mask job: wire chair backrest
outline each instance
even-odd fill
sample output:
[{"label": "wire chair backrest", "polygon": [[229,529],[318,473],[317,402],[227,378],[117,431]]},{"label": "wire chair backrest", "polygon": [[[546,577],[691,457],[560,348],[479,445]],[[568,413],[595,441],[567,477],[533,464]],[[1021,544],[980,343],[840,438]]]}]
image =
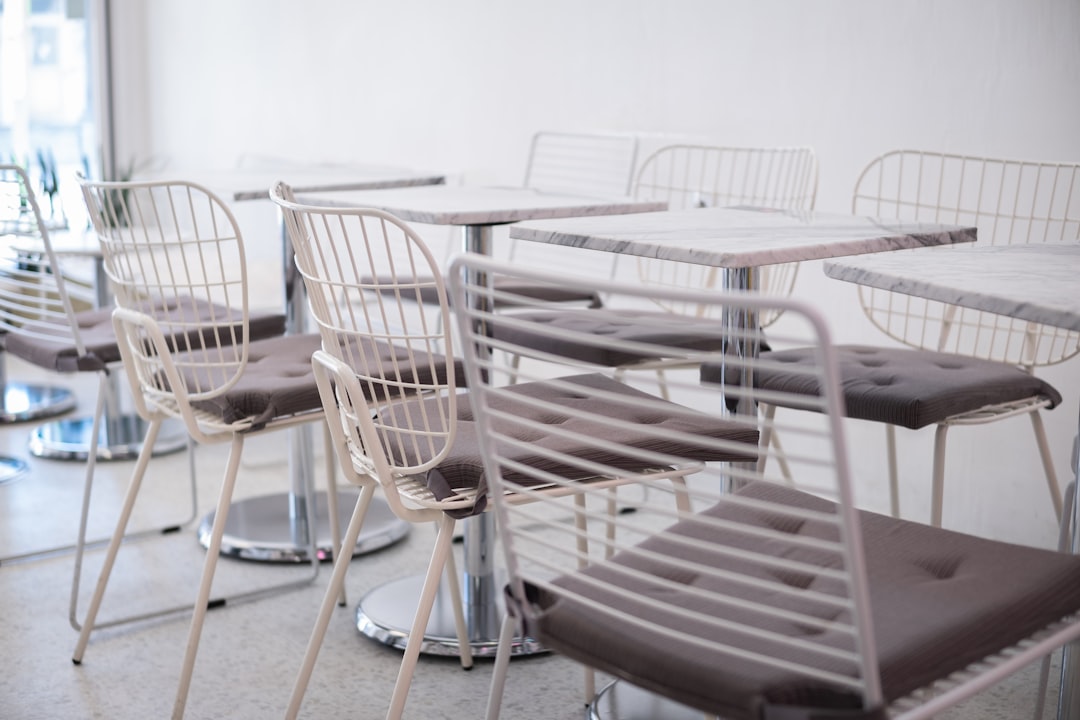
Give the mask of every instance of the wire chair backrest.
[{"label": "wire chair backrest", "polygon": [[612,197],[629,195],[638,151],[638,140],[634,135],[540,131],[532,137],[523,185],[528,188]]},{"label": "wire chair backrest", "polygon": [[[639,144],[638,138],[631,134],[540,131],[532,136],[523,182],[524,187],[543,191],[609,198],[628,196],[632,185]],[[515,259],[519,250],[519,240],[512,239],[508,243],[508,259]]]},{"label": "wire chair backrest", "polygon": [[90,307],[95,301],[92,273],[83,279],[75,277],[69,263],[61,264],[54,249],[48,226],[44,219],[29,176],[21,166],[10,164],[0,164],[0,235],[3,239],[0,261],[0,331],[7,333],[20,333],[38,340],[65,345],[74,345],[80,356],[86,353],[75,316],[76,310]]},{"label": "wire chair backrest", "polygon": [[[957,224],[977,227],[979,245],[1077,242],[1080,237],[1080,164],[1018,161],[899,149],[874,158],[860,174],[853,193],[852,210],[857,215]],[[864,311],[874,325],[896,341],[915,348],[966,354],[1028,367],[1058,363],[1080,353],[1080,333],[886,291],[859,287],[859,296]]]},{"label": "wire chair backrest", "polygon": [[236,384],[248,361],[249,317],[245,252],[241,234],[231,211],[210,189],[186,181],[124,182],[79,181],[103,255],[105,272],[126,322],[116,323],[127,369],[134,374],[143,400],[160,403],[210,401]]},{"label": "wire chair backrest", "polygon": [[[661,147],[643,161],[637,175],[633,194],[637,199],[666,201],[671,211],[699,207],[747,206],[794,211],[811,211],[815,204],[818,180],[818,167],[815,152],[809,147],[732,147],[680,144]],[[638,258],[638,275],[643,282],[660,286],[690,288],[720,288],[722,270],[698,265]],[[765,294],[782,297],[790,294],[797,276],[798,263],[788,263],[760,268],[759,290]],[[687,314],[703,315],[705,308],[679,308],[664,304],[665,309]],[[778,316],[774,311],[760,317],[762,327],[770,325]]]},{"label": "wire chair backrest", "polygon": [[[854,511],[842,432],[839,387],[829,336],[817,312],[786,299],[613,282],[522,269],[475,255],[462,255],[451,266],[452,303],[461,328],[472,401],[515,605],[524,617],[526,630],[553,622],[562,609],[590,627],[611,627],[613,638],[662,638],[686,647],[706,680],[711,667],[739,667],[749,674],[787,673],[805,684],[852,696],[870,708],[880,702],[858,520]],[[794,506],[772,494],[782,477],[757,471],[778,463],[700,463],[684,485],[662,483],[647,475],[629,480],[643,489],[622,494],[633,498],[634,513],[611,513],[612,495],[601,486],[574,481],[583,468],[598,476],[624,477],[628,456],[663,469],[694,463],[668,449],[701,445],[732,451],[730,436],[703,438],[683,430],[676,421],[706,413],[756,434],[759,418],[727,414],[724,399],[747,394],[746,375],[771,361],[731,350],[754,339],[733,329],[729,351],[700,351],[667,344],[668,322],[654,314],[642,320],[656,324],[650,340],[631,342],[604,335],[554,328],[538,314],[495,313],[482,309],[508,302],[529,303],[477,278],[498,274],[526,282],[539,281],[598,288],[622,308],[660,300],[681,307],[704,306],[711,316],[725,308],[755,313],[781,310],[791,316],[777,341],[817,348],[816,362],[798,370],[821,389],[819,396],[799,396],[791,401],[822,411],[780,422],[787,457],[803,488],[837,501],[812,507]],[[576,438],[591,451],[527,462],[509,460],[531,444],[523,418],[537,401],[516,391],[518,381],[576,390],[581,400],[575,420],[596,420],[595,436]],[[643,393],[629,396],[579,378],[612,373],[606,361],[589,362],[555,355],[558,344],[535,341],[553,335],[573,335],[573,346],[590,345],[596,352],[574,354],[577,358],[615,354],[684,358],[689,368],[668,373],[668,388],[678,410],[660,400],[653,373],[630,373],[627,382]],[[621,674],[619,641],[589,650],[594,667]],[[701,382],[697,364],[719,364],[721,382]],[[626,411],[611,413],[596,416],[595,406],[620,402]],[[521,355],[517,370],[505,368],[501,353]],[[757,458],[776,451],[752,443],[747,452]],[[625,445],[621,439],[642,434],[650,439]],[[559,432],[550,420],[534,429]],[[578,473],[550,468],[575,467]]]},{"label": "wire chair backrest", "polygon": [[[442,276],[434,255],[416,232],[394,216],[378,210],[321,207],[298,203],[287,186],[279,183],[270,196],[281,207],[293,245],[296,264],[305,283],[311,311],[322,337],[323,351],[353,369],[353,392],[339,393],[339,410],[354,463],[359,467],[370,466],[381,481],[390,482],[390,474],[418,474],[438,465],[454,440],[456,409],[456,377],[444,369],[442,358],[452,356],[450,317]],[[419,299],[435,290],[442,310],[434,320],[422,311]],[[410,411],[403,410],[411,400],[423,400]]]}]

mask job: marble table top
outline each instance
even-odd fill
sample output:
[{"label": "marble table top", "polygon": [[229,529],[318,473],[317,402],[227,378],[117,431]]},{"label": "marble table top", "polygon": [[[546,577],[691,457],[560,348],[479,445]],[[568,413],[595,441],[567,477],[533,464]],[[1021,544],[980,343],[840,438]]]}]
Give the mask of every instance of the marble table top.
[{"label": "marble table top", "polygon": [[600,251],[729,268],[748,268],[773,264],[917,247],[975,241],[975,228],[876,219],[838,214],[778,211],[752,208],[702,208],[633,215],[526,222],[510,227],[511,238],[584,248]]},{"label": "marble table top", "polygon": [[952,247],[889,253],[827,262],[823,268],[830,277],[1076,331],[1080,331],[1080,244],[1032,244],[997,246]]},{"label": "marble table top", "polygon": [[312,194],[297,193],[298,202],[319,205],[341,207],[371,207],[389,212],[406,221],[438,225],[499,225],[537,218],[559,218],[648,212],[665,208],[667,203],[637,200],[627,197],[603,197],[567,194],[520,187],[494,187],[459,185],[430,185],[395,189]]}]

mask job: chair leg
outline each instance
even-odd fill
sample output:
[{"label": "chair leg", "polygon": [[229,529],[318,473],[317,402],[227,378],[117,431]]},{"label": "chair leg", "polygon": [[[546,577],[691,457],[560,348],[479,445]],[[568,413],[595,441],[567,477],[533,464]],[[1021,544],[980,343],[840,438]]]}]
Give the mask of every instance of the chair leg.
[{"label": "chair leg", "polygon": [[758,461],[757,472],[763,475],[769,456],[769,447],[773,448],[783,478],[789,486],[794,486],[794,479],[779,437],[774,430],[774,420],[777,406],[759,403],[759,410],[762,414],[763,424],[759,443],[761,447],[761,454]]},{"label": "chair leg", "polygon": [[508,364],[511,370],[508,381],[509,384],[517,384],[520,367],[521,356],[515,353],[510,356]]},{"label": "chair leg", "polygon": [[[579,493],[574,496],[575,506],[575,526],[579,533],[577,540],[577,550],[579,554],[578,566],[581,570],[588,565],[589,547],[587,529],[587,514],[586,497],[584,493]],[[613,552],[616,528],[613,519],[617,511],[617,495],[614,487],[608,489],[605,504],[607,519],[605,526],[605,540],[604,553],[605,559],[610,558]],[[595,673],[591,667],[584,666],[583,681],[583,690],[586,706],[595,695]],[[500,645],[497,652],[496,663],[500,659],[502,637],[500,633]],[[503,632],[506,632],[506,623],[511,620],[508,612],[503,624]],[[500,685],[499,695],[501,701],[502,689]],[[492,710],[489,702],[489,717]],[[494,712],[498,715],[498,706]],[[493,676],[493,691],[495,681]]]},{"label": "chair leg", "polygon": [[941,527],[942,517],[946,438],[949,426],[945,424],[939,424],[936,429],[935,434],[933,461],[932,492],[931,507],[931,524],[935,527]]},{"label": "chair leg", "polygon": [[886,443],[890,500],[890,515],[895,518],[900,518],[899,484],[896,445],[896,427],[890,424],[886,424]]},{"label": "chair leg", "polygon": [[658,386],[659,394],[662,399],[666,401],[670,401],[670,394],[666,378],[666,375],[662,367],[655,370]]},{"label": "chair leg", "polygon": [[[326,485],[327,509],[331,534],[332,557],[334,562],[343,554],[345,545],[342,540],[339,511],[337,479],[337,462],[333,443],[333,439],[328,427],[324,423],[322,427],[324,442],[324,453],[326,460],[326,470],[327,474]],[[344,608],[347,604],[347,597],[344,583],[342,583],[338,600],[338,605]],[[349,553],[351,561],[352,552],[351,548]],[[352,542],[355,546],[355,538]]]},{"label": "chair leg", "polygon": [[781,443],[780,436],[773,432],[771,435],[771,442],[776,454],[776,458],[783,478],[789,486],[794,487],[795,483],[790,467],[787,461],[786,454]]},{"label": "chair leg", "polygon": [[[85,534],[85,522],[81,523],[79,537],[80,545],[76,555],[76,564],[69,610],[69,619],[73,627],[80,633],[72,659],[75,664],[80,664],[86,649],[91,631],[95,628],[95,622],[122,539],[144,477],[146,467],[152,454],[152,446],[160,428],[161,420],[155,419],[150,422],[113,535],[107,550],[104,563],[84,621],[80,625],[77,620],[78,580],[80,576],[82,555],[81,541]],[[100,414],[95,413],[89,459],[96,455],[96,441]],[[88,460],[87,483],[92,482],[93,460]],[[103,410],[103,398],[98,403],[98,410]],[[84,496],[84,510],[89,497]]]},{"label": "chair leg", "polygon": [[473,667],[473,660],[471,644],[463,606],[462,594],[453,549],[451,548],[446,557],[445,573],[451,600],[451,605],[454,616],[455,628],[459,646],[459,659],[463,669],[468,670]]},{"label": "chair leg", "polygon": [[[351,554],[339,553],[335,555],[333,573],[331,577],[297,677],[295,681],[285,718],[292,720],[298,714],[332,615],[336,597],[343,596],[344,581],[352,559]],[[354,546],[362,529],[363,522],[375,491],[374,485],[362,487],[343,540],[344,546]]]},{"label": "chair leg", "polygon": [[1045,430],[1040,411],[1036,409],[1029,414],[1048,485],[1049,492],[1056,515],[1060,523],[1062,516],[1062,498],[1053,461],[1047,440]]},{"label": "chair leg", "polygon": [[[94,462],[90,460],[87,466],[77,542],[69,547],[74,550],[75,558],[71,594],[69,604],[69,622],[75,631],[82,631],[84,623],[78,620],[78,598],[81,585],[82,563],[86,550],[95,549],[105,546],[110,542],[109,538],[94,540],[85,540],[93,482]],[[195,519],[197,512],[197,494],[194,464],[195,446],[192,444],[188,447],[192,506],[189,518],[181,523],[158,528],[126,533],[120,538],[120,542],[176,533]],[[167,610],[96,624],[95,628],[100,629],[138,620],[146,619],[185,608],[181,606]],[[142,476],[146,469],[145,465],[141,470],[135,470]],[[55,551],[65,550],[68,548],[60,548]]]},{"label": "chair leg", "polygon": [[[189,514],[184,519],[159,527],[134,531],[126,534],[123,539],[127,541],[174,533],[189,525],[196,519],[198,510],[198,500],[195,467],[195,444],[189,440],[188,453],[191,502]],[[87,540],[83,534],[74,543],[33,550],[0,558],[0,566],[13,563],[24,562],[70,552],[81,556],[87,550],[106,547],[110,541],[110,537]],[[96,465],[96,439],[90,439],[94,445],[94,451],[88,458],[86,467],[80,525],[84,525],[88,517],[93,475]],[[103,380],[99,392],[99,399],[104,391]],[[76,564],[77,571],[81,566],[81,557]],[[77,572],[75,583],[79,582]]]},{"label": "chair leg", "polygon": [[183,717],[202,630],[210,602],[210,593],[218,559],[220,555],[221,543],[234,489],[245,437],[241,434],[236,434],[233,439],[225,476],[220,492],[209,543],[207,548],[200,585],[197,594],[190,626],[182,668],[172,716],[176,720]]},{"label": "chair leg", "polygon": [[489,694],[485,720],[498,720],[511,653],[511,644],[517,628],[517,622],[509,613],[504,617],[501,627]]},{"label": "chair leg", "polygon": [[453,529],[455,524],[454,519],[444,513],[437,522],[438,534],[423,585],[416,612],[402,660],[387,716],[388,720],[398,720],[402,716],[408,692],[418,659],[422,643],[448,554],[452,548]]}]

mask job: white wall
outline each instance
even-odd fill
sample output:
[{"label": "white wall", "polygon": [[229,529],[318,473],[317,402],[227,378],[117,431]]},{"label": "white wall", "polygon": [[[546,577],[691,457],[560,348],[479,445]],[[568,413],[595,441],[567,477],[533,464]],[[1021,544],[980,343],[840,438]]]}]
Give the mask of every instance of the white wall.
[{"label": "white wall", "polygon": [[[529,135],[537,129],[614,130],[706,137],[725,144],[812,145],[821,162],[819,210],[845,211],[856,174],[870,157],[891,148],[908,147],[1041,160],[1080,160],[1080,3],[1075,0],[559,0],[293,0],[113,0],[117,39],[117,97],[121,116],[120,157],[150,158],[179,167],[227,167],[246,152],[310,159],[382,163],[457,172],[474,182],[520,182]],[[996,429],[956,430],[949,468],[954,475],[980,479],[989,496],[964,507],[956,500],[946,511],[951,525],[1015,538],[1015,512],[1050,514],[1039,485],[1026,420],[1013,420]],[[854,289],[825,280],[817,265],[807,265],[795,292],[827,306],[842,340],[877,340],[853,306]],[[1059,471],[1065,474],[1080,392],[1080,359],[1044,373],[1070,400],[1048,417]],[[926,477],[932,432],[903,434],[902,458],[910,478]],[[859,459],[876,472],[882,445],[879,428],[853,428]],[[1040,530],[1016,539],[1048,543],[1053,531],[1048,519]],[[909,504],[916,514],[926,495],[916,489]]]}]

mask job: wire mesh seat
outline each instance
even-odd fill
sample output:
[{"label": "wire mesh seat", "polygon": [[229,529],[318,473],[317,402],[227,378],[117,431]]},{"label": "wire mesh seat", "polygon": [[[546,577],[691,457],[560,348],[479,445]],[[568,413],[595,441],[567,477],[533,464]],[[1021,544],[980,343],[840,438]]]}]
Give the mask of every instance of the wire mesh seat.
[{"label": "wire mesh seat", "polygon": [[[278,335],[256,339],[249,307],[247,270],[243,240],[231,212],[217,196],[201,186],[183,181],[139,182],[82,182],[81,187],[117,301],[112,320],[138,415],[148,422],[148,430],[84,620],[77,621],[78,573],[83,554],[76,555],[76,580],[72,593],[71,622],[81,632],[72,659],[80,664],[93,630],[181,611],[193,613],[172,717],[183,715],[207,609],[305,586],[317,576],[319,558],[311,532],[311,571],[303,577],[238,593],[227,598],[211,598],[212,583],[246,438],[323,420],[322,406],[310,367],[310,356],[319,346],[318,335],[283,335],[283,322],[277,322]],[[181,419],[193,441],[203,444],[229,443],[230,451],[220,491],[195,602],[100,623],[97,618],[124,532],[150,461],[150,448],[164,421]],[[313,506],[311,487],[305,489],[310,516]]]},{"label": "wire mesh seat", "polygon": [[[892,514],[900,515],[895,428],[936,426],[931,499],[931,524],[941,525],[944,498],[946,434],[952,426],[984,424],[1024,414],[1030,418],[1054,511],[1061,518],[1061,493],[1040,413],[1061,403],[1059,391],[1033,375],[1036,368],[1062,362],[1080,353],[1079,333],[872,288],[859,287],[860,304],[873,325],[903,347],[843,346],[839,352],[848,416],[885,423]],[[979,244],[996,244],[1075,242],[1080,236],[1080,165],[992,159],[903,149],[886,153],[869,162],[856,181],[852,204],[854,214],[976,226]],[[802,362],[803,350],[786,350],[775,357],[794,363]]]},{"label": "wire mesh seat", "polygon": [[[282,207],[324,346],[313,361],[339,459],[347,479],[362,489],[344,541],[348,543],[359,531],[375,486],[381,487],[394,513],[410,522],[435,524],[437,535],[387,717],[401,717],[441,577],[446,577],[452,598],[461,663],[469,668],[472,658],[451,544],[456,521],[485,513],[490,501],[468,395],[463,391],[460,364],[450,372],[437,349],[453,349],[445,288],[434,256],[413,229],[390,214],[376,210],[318,207],[296,203],[282,185],[271,196]],[[542,428],[562,424],[563,432],[535,431],[531,441],[574,456],[579,449],[573,438],[578,393],[574,389],[599,383],[616,396],[635,391],[605,378],[583,377],[558,391],[546,388],[534,399],[559,413],[532,411],[528,419]],[[291,718],[298,712],[349,562],[341,558],[336,564],[286,713]],[[657,467],[632,459],[611,476],[595,476],[587,467],[570,470],[577,480],[606,487],[621,484],[627,475],[645,474],[653,481],[678,479],[692,468],[686,465]],[[708,438],[730,434],[730,425],[680,410],[668,402],[668,417],[653,417],[654,422]],[[703,460],[747,458],[758,434],[741,430],[736,441],[718,449],[706,443],[680,446],[695,467]],[[370,348],[389,346],[403,350],[400,364],[377,372],[358,370]],[[440,319],[433,323],[410,302],[431,283],[440,299]],[[394,277],[373,283],[371,271],[395,252],[411,261],[394,266]],[[537,389],[523,384],[515,391],[527,397]],[[392,282],[393,292],[379,292],[378,282]]]},{"label": "wire mesh seat", "polygon": [[[509,639],[517,631],[580,663],[617,678],[597,697],[591,718],[630,712],[618,699],[628,684],[662,697],[659,717],[721,717],[727,720],[838,718],[929,718],[1080,635],[1080,557],[979,538],[856,509],[843,430],[843,395],[835,350],[821,315],[801,303],[758,295],[619,284],[520,269],[469,254],[454,260],[450,274],[486,474],[507,566],[509,610],[492,680],[488,719],[497,718],[505,682],[528,684],[527,672],[509,665]],[[665,412],[661,399],[647,394],[617,395],[599,385],[577,387],[580,421],[595,424],[575,437],[598,452],[587,462],[534,446],[520,429],[538,430],[522,414],[537,401],[514,392],[520,383],[562,388],[579,373],[612,374],[610,367],[500,339],[499,325],[527,325],[533,319],[490,310],[501,291],[486,279],[497,273],[596,287],[622,306],[669,300],[684,307],[723,306],[756,314],[782,309],[786,322],[773,328],[778,342],[813,348],[812,360],[796,370],[817,383],[818,393],[787,395],[783,388],[755,389],[749,376],[781,365],[767,354],[704,350],[585,334],[575,340],[615,353],[684,356],[687,367],[669,374],[669,391],[687,412],[704,413],[756,433],[762,428],[760,416],[728,414],[729,397],[788,403],[816,412],[792,413],[782,427],[788,463],[801,489],[789,488],[774,464],[759,461],[776,450],[756,444],[749,462],[702,462],[681,489],[689,503],[672,502],[672,488],[651,484],[636,512],[611,518],[606,512],[610,492],[577,481],[559,466],[585,467],[599,475],[616,474],[626,458],[672,467],[690,460],[668,443],[727,443],[730,439],[696,437],[644,417]],[[627,443],[596,429],[602,421],[625,433],[650,435],[654,443]],[[518,378],[490,357],[497,351],[523,354]],[[731,347],[754,347],[754,331],[725,327]],[[615,420],[595,415],[593,408],[613,403],[622,407]],[[566,333],[537,322],[534,333]],[[535,493],[535,485],[560,488],[562,493]],[[717,371],[705,382],[696,366]],[[521,457],[522,445],[532,446],[535,457]],[[524,493],[532,503],[510,502]]]}]

